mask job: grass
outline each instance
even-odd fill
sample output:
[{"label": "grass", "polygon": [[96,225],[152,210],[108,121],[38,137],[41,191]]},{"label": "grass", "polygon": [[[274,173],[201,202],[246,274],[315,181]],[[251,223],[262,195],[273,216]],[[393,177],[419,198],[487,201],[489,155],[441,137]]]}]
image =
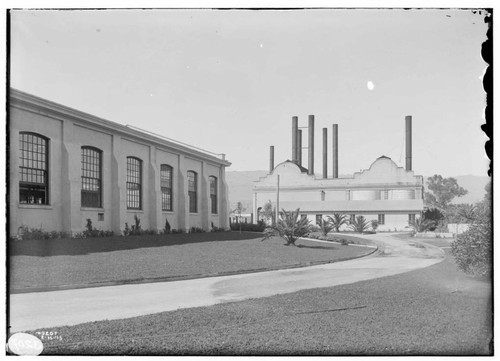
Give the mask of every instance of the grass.
[{"label": "grass", "polygon": [[262,234],[229,232],[227,233],[203,233],[162,236],[123,237],[71,240],[57,240],[40,245],[30,242],[13,249],[9,261],[9,280],[11,292],[40,290],[60,287],[69,288],[123,283],[192,278],[204,276],[283,268],[335,261],[358,257],[373,252],[371,248],[353,247],[298,240],[297,247],[283,247],[284,240],[274,238],[261,242]]},{"label": "grass", "polygon": [[427,268],[389,277],[329,288],[313,289],[272,297],[162,313],[121,320],[93,322],[69,327],[61,327],[44,331],[56,331],[62,340],[44,341],[44,354],[137,355],[491,355],[492,333],[491,280],[470,277],[458,271],[447,250],[447,257],[443,262]]}]

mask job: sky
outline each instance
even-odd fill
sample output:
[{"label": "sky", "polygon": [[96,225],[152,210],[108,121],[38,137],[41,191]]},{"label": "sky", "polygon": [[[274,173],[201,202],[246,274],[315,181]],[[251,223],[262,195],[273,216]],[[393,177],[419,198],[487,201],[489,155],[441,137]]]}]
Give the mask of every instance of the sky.
[{"label": "sky", "polygon": [[[486,38],[485,15],[466,10],[334,9],[266,10],[157,9],[153,10],[16,10],[11,12],[10,83],[12,87],[114,122],[131,125],[217,153],[224,153],[232,164],[228,171],[267,170],[269,165],[269,146],[275,146],[275,165],[291,158],[291,116],[299,116],[299,126],[306,127],[308,115],[315,115],[315,173],[322,175],[322,127],[329,129],[328,172],[332,176],[331,151],[332,124],[339,124],[339,174],[346,175],[368,168],[380,156],[385,155],[404,167],[405,115],[413,117],[413,170],[420,175],[487,175],[488,160],[483,149],[486,137],[479,127],[484,123],[485,94],[481,83],[486,64],[481,57],[481,44]],[[307,146],[307,129],[303,129],[303,146]],[[307,153],[304,149],[303,165],[307,168]]]}]

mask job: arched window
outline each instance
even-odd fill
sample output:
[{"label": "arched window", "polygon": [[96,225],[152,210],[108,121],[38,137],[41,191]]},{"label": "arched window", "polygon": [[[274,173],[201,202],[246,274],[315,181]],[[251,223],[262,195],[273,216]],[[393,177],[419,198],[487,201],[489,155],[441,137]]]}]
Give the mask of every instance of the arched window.
[{"label": "arched window", "polygon": [[49,167],[49,154],[48,145],[49,139],[39,134],[27,132],[19,132],[19,139],[19,202],[25,204],[36,204],[45,205],[49,204],[49,194],[48,179],[49,175],[48,171]]},{"label": "arched window", "polygon": [[87,207],[102,208],[102,151],[93,147],[85,146],[81,148],[81,207]]},{"label": "arched window", "polygon": [[173,194],[172,187],[173,169],[170,165],[162,164],[160,167],[160,183],[162,199],[162,211],[173,211]]},{"label": "arched window", "polygon": [[217,179],[214,175],[209,177],[210,189],[211,209],[211,213],[213,214],[217,214],[217,187]]},{"label": "arched window", "polygon": [[140,159],[133,157],[127,157],[127,171],[126,180],[127,202],[127,209],[142,209],[142,162]]},{"label": "arched window", "polygon": [[188,171],[187,173],[188,181],[188,185],[189,207],[189,212],[194,213],[198,212],[197,211],[197,173],[193,171]]}]

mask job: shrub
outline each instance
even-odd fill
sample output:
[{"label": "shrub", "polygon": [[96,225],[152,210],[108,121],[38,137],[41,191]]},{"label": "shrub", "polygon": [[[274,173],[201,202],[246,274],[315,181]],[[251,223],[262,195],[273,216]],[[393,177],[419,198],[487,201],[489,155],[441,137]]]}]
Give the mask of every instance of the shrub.
[{"label": "shrub", "polygon": [[99,230],[93,227],[92,222],[92,221],[89,217],[86,221],[85,231],[75,234],[73,238],[92,238],[105,237],[109,237],[114,236],[114,232],[113,231],[109,231]]},{"label": "shrub", "polygon": [[353,231],[360,233],[362,233],[368,230],[370,226],[370,223],[363,217],[365,216],[358,216],[351,222],[350,227]]},{"label": "shrub", "polygon": [[352,243],[352,242],[343,238],[338,241],[343,245],[348,245]]},{"label": "shrub", "polygon": [[169,223],[167,217],[165,220],[165,223],[163,231],[164,234],[169,234],[171,231],[171,227]]},{"label": "shrub", "polygon": [[202,228],[193,226],[189,229],[189,233],[203,233],[206,231]]},{"label": "shrub", "polygon": [[184,230],[182,229],[172,229],[171,232],[173,234],[183,234],[184,232]]},{"label": "shrub", "polygon": [[261,219],[257,224],[249,223],[231,223],[230,228],[233,231],[240,231],[258,232],[262,232],[265,230],[266,226],[265,222]]},{"label": "shrub", "polygon": [[458,235],[455,241],[451,244],[452,248],[452,253],[459,269],[460,269],[466,273],[478,275],[489,275],[492,270],[492,229],[490,221],[472,224],[466,232]]},{"label": "shrub", "polygon": [[300,237],[302,237],[309,233],[311,228],[309,222],[307,218],[299,218],[300,209],[298,208],[295,212],[293,211],[288,212],[284,210],[280,213],[279,218],[276,223],[277,224],[266,228],[265,237],[261,240],[263,241],[273,236],[278,236],[286,240],[286,245],[295,245],[295,241]]},{"label": "shrub", "polygon": [[71,238],[71,234],[69,232],[61,231],[43,231],[42,227],[38,228],[31,228],[23,225],[18,228],[18,232],[16,236],[10,238],[15,241],[24,240],[47,240],[54,239]]},{"label": "shrub", "polygon": [[374,234],[377,229],[379,224],[378,225],[378,220],[374,220],[376,219],[372,220],[371,221],[371,226],[374,232]]},{"label": "shrub", "polygon": [[125,236],[140,235],[154,235],[158,234],[158,230],[152,229],[143,230],[141,225],[140,224],[140,218],[135,215],[134,216],[135,223],[136,224],[131,226],[130,228],[127,222],[125,224],[125,228],[123,232],[124,237]]}]

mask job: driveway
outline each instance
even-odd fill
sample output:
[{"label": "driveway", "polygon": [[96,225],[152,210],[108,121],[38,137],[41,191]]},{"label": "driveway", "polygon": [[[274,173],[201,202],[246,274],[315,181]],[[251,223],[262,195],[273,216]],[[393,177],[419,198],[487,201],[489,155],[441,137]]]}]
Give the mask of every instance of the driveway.
[{"label": "driveway", "polygon": [[312,288],[329,287],[393,275],[429,266],[444,260],[444,251],[431,245],[419,246],[414,243],[392,237],[388,234],[380,234],[360,236],[371,240],[379,246],[379,251],[373,255],[353,260],[309,267],[220,277],[158,283],[126,285],[10,295],[10,332],[39,329],[67,325],[73,325],[86,322],[126,318],[185,308],[214,305],[218,303],[238,301],[253,298],[265,297]]}]

